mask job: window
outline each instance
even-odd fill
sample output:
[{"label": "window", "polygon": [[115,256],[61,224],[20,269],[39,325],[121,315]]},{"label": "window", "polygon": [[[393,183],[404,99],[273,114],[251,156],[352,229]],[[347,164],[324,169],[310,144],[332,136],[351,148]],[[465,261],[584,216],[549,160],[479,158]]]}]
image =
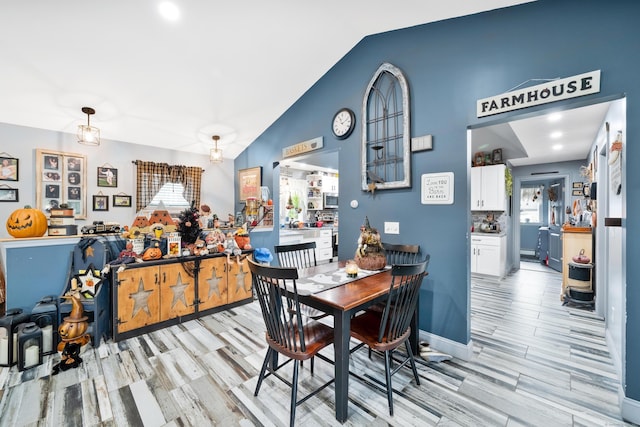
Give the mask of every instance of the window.
[{"label": "window", "polygon": [[520,210],[520,223],[529,223],[534,224],[542,222],[542,209],[543,193],[541,187],[537,186],[521,187]]},{"label": "window", "polygon": [[198,167],[189,167],[180,165],[174,166],[163,163],[157,163],[137,160],[133,163],[137,165],[136,177],[137,181],[136,190],[136,211],[146,210],[149,206],[154,206],[154,202],[160,204],[160,201],[170,213],[180,212],[185,207],[189,207],[193,203],[198,207],[200,203],[201,177],[202,169]]},{"label": "window", "polygon": [[411,187],[410,176],[410,150],[409,101],[408,84],[400,69],[388,63],[381,65],[372,78],[365,93],[363,101],[363,127],[361,153],[362,190],[403,188]]},{"label": "window", "polygon": [[178,217],[181,212],[190,207],[190,203],[184,198],[184,186],[180,183],[165,183],[156,194],[148,205],[139,212],[149,216],[154,210],[167,210],[172,217]]}]

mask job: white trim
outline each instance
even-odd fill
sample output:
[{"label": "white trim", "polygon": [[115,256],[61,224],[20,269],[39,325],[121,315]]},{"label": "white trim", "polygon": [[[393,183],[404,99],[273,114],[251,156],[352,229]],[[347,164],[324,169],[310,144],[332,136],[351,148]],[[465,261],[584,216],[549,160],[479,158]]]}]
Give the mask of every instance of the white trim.
[{"label": "white trim", "polygon": [[428,342],[430,347],[436,349],[441,352],[451,355],[456,358],[466,361],[470,361],[473,356],[473,342],[471,340],[465,345],[431,333],[420,330],[419,334],[420,338],[420,341],[424,341]]},{"label": "white trim", "polygon": [[626,421],[631,422],[636,424],[640,424],[640,402],[627,397],[623,396],[621,403],[621,412],[622,418]]}]

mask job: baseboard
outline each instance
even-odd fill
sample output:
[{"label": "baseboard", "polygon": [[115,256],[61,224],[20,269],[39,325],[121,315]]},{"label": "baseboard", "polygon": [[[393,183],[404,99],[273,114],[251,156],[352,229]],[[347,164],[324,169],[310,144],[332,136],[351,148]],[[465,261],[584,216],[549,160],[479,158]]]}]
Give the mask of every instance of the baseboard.
[{"label": "baseboard", "polygon": [[624,420],[636,424],[640,425],[640,401],[639,401],[625,397],[622,400],[621,409],[621,413]]},{"label": "baseboard", "polygon": [[466,361],[472,360],[473,352],[473,344],[471,340],[465,345],[421,330],[419,334],[420,338],[420,341],[424,341],[428,342],[430,347],[459,359]]}]

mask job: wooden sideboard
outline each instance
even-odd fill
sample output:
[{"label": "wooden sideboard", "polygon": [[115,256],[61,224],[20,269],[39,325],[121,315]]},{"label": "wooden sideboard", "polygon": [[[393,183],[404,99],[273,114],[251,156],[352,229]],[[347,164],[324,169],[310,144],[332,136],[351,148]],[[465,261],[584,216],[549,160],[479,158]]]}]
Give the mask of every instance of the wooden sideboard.
[{"label": "wooden sideboard", "polygon": [[229,264],[225,255],[215,254],[202,257],[187,257],[173,258],[125,265],[123,269],[112,269],[112,320],[113,340],[118,341],[176,324],[218,311],[251,302],[253,298],[251,275],[246,258],[252,255],[252,251],[244,252],[240,263],[233,259],[233,263]]}]

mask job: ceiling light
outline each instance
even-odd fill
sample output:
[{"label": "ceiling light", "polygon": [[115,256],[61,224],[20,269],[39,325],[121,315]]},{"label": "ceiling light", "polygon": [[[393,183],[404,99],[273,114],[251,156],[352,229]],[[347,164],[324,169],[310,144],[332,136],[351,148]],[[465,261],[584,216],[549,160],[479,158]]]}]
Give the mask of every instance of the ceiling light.
[{"label": "ceiling light", "polygon": [[554,151],[558,151],[562,149],[563,147],[563,145],[561,144],[554,144],[552,147],[552,148]]},{"label": "ceiling light", "polygon": [[88,107],[83,107],[82,110],[83,113],[87,114],[87,125],[79,125],[77,133],[78,139],[78,143],[85,145],[94,146],[100,145],[100,130],[96,127],[90,126],[90,116],[95,114],[95,109]]},{"label": "ceiling light", "polygon": [[553,139],[557,139],[561,137],[562,137],[563,133],[560,131],[555,131],[550,134],[550,137]]},{"label": "ceiling light", "polygon": [[218,141],[221,137],[217,135],[215,135],[211,137],[214,141],[214,148],[210,149],[210,162],[213,163],[222,163],[223,161],[222,151],[218,147]]},{"label": "ceiling light", "polygon": [[548,115],[547,120],[550,122],[555,122],[561,119],[562,117],[562,113],[558,112],[554,113],[552,113]]},{"label": "ceiling light", "polygon": [[178,20],[180,16],[180,12],[178,8],[175,4],[171,2],[166,1],[159,4],[158,9],[161,16],[165,19],[169,21],[174,21]]}]

